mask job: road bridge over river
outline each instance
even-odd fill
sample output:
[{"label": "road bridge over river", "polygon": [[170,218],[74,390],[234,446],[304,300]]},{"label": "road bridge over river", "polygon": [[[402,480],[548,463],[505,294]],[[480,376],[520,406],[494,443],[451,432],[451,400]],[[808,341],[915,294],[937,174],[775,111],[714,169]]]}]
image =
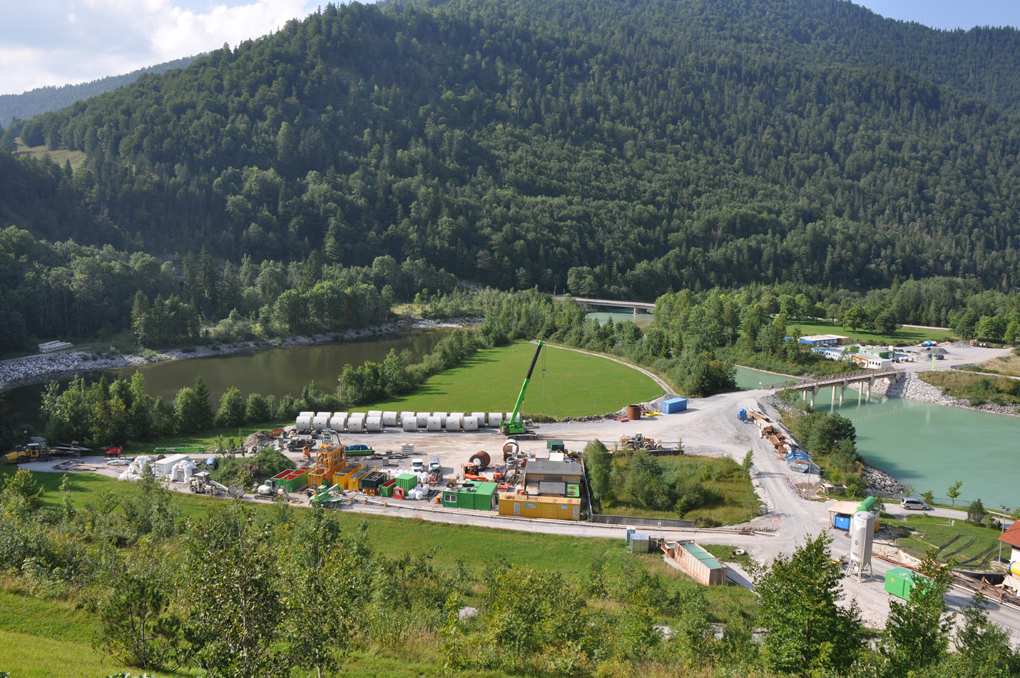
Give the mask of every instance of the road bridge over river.
[{"label": "road bridge over river", "polygon": [[642,314],[649,314],[654,313],[655,303],[611,300],[589,298],[573,297],[573,301],[580,305],[587,310],[609,310],[620,309],[631,310],[635,315]]},{"label": "road bridge over river", "polygon": [[879,369],[835,375],[801,382],[791,386],[785,387],[789,390],[802,391],[806,400],[810,393],[811,406],[814,407],[814,400],[821,388],[833,387],[833,404],[836,400],[836,389],[839,388],[839,404],[842,405],[844,393],[849,384],[860,383],[859,396],[859,402],[863,395],[866,383],[869,399],[874,383],[880,379],[887,379],[891,384],[898,382],[907,375],[902,371],[895,369]]}]

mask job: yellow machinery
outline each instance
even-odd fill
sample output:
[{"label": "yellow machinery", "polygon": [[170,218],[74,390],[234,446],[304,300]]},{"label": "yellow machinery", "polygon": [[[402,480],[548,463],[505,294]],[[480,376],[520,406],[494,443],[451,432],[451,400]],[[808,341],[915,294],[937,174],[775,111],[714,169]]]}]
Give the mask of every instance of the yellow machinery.
[{"label": "yellow machinery", "polygon": [[324,484],[331,483],[334,475],[346,468],[346,448],[342,443],[336,446],[329,447],[322,446],[316,453],[316,465],[309,474],[309,484],[312,488],[316,488]]},{"label": "yellow machinery", "polygon": [[46,461],[50,460],[52,456],[48,450],[39,444],[34,443],[29,445],[26,449],[16,449],[6,455],[6,464],[16,464],[34,461]]}]

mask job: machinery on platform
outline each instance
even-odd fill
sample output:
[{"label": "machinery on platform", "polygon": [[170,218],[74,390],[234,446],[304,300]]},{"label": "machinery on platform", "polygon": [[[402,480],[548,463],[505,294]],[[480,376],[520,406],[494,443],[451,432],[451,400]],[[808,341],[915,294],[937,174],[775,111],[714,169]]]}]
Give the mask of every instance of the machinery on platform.
[{"label": "machinery on platform", "polygon": [[500,430],[506,437],[529,435],[534,435],[534,431],[526,427],[523,421],[522,408],[526,392],[540,353],[544,345],[544,341],[539,341],[533,358],[514,408],[508,421],[500,423]]}]

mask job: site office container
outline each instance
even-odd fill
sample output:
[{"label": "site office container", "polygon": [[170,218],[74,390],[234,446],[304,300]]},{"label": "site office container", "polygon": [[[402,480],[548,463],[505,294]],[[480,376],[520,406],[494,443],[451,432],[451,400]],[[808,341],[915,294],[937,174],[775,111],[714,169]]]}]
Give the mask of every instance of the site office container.
[{"label": "site office container", "polygon": [[459,499],[459,492],[452,490],[447,490],[442,493],[442,504],[447,507],[454,508],[458,507]]},{"label": "site office container", "polygon": [[665,547],[666,557],[679,565],[682,570],[703,585],[725,585],[727,581],[727,567],[699,545],[692,541],[687,540],[675,542],[667,542]]},{"label": "site office container", "polygon": [[521,495],[510,493],[499,494],[499,514],[504,515],[537,518],[546,518],[579,521],[581,499],[566,497],[548,497]]}]

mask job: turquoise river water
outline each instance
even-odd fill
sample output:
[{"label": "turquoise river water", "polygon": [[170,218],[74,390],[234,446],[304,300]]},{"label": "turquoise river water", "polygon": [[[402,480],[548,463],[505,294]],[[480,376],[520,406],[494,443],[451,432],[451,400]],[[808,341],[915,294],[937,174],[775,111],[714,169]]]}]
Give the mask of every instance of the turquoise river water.
[{"label": "turquoise river water", "polygon": [[[958,505],[980,498],[987,508],[1020,506],[1020,491],[1016,480],[1020,475],[1020,418],[1016,418],[897,398],[874,397],[858,404],[858,392],[847,389],[843,405],[832,406],[831,389],[822,389],[816,397],[815,408],[821,410],[834,409],[853,421],[858,435],[857,443],[859,452],[866,461],[913,488],[916,495],[929,490],[937,497],[945,497],[947,488],[956,481],[963,481]],[[743,390],[784,383],[788,378],[738,367],[737,384]]]}]

